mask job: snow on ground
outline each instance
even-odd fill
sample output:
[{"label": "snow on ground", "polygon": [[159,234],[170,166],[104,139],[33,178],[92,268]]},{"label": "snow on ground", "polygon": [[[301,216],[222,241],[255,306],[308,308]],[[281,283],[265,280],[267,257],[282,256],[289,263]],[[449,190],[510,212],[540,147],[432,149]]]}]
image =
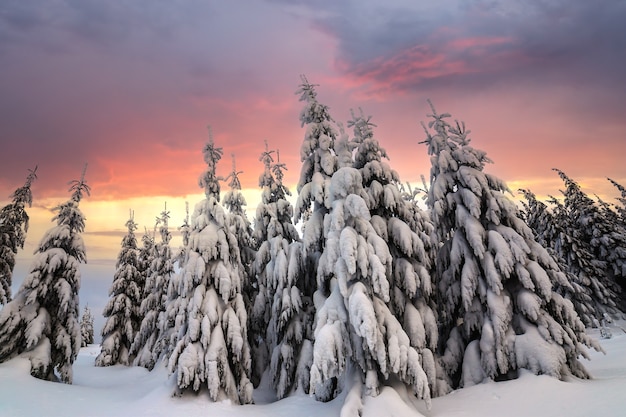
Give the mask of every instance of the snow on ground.
[{"label": "snow on ground", "polygon": [[[320,403],[302,393],[274,403],[266,401],[271,397],[263,387],[255,391],[255,405],[238,406],[227,403],[213,403],[204,395],[188,395],[182,398],[170,396],[171,391],[164,368],[149,372],[143,368],[119,366],[101,368],[93,366],[100,347],[93,345],[82,349],[74,365],[74,385],[41,381],[30,376],[28,359],[17,358],[0,365],[0,417],[7,417],[102,417],[115,416],[152,417],[182,415],[192,417],[198,416],[261,417],[326,417],[339,416],[344,396],[328,403]],[[567,381],[524,373],[516,380],[504,382],[490,382],[459,390],[432,401],[432,410],[427,410],[423,402],[407,400],[406,394],[387,388],[376,398],[366,398],[362,417],[419,417],[526,416],[546,417],[551,416],[585,417],[590,416],[621,416],[626,412],[626,333],[621,327],[626,328],[626,322],[612,328],[613,338],[600,341],[607,354],[593,352],[587,366],[593,376],[594,380],[580,380],[573,378]],[[599,337],[597,331],[592,331],[593,336]]]}]

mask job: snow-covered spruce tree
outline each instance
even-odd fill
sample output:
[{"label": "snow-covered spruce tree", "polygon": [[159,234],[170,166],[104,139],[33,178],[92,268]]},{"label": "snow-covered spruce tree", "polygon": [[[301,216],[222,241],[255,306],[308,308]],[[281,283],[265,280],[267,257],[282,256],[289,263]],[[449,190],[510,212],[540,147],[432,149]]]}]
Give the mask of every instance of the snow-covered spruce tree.
[{"label": "snow-covered spruce tree", "polygon": [[81,318],[80,325],[81,343],[81,347],[85,347],[90,344],[94,343],[94,318],[87,304],[83,311]]},{"label": "snow-covered spruce tree", "polygon": [[244,171],[237,171],[236,166],[235,155],[232,153],[232,171],[223,179],[229,185],[229,190],[225,192],[222,201],[223,206],[228,210],[229,216],[229,226],[232,232],[237,238],[241,261],[243,268],[239,271],[242,275],[242,294],[248,310],[250,312],[256,290],[252,287],[251,270],[255,255],[253,237],[253,231],[250,222],[247,217],[245,210],[247,204],[244,196],[241,191],[242,189],[239,176]]},{"label": "snow-covered spruce tree", "polygon": [[102,337],[101,350],[95,361],[95,366],[109,366],[118,364],[131,365],[133,358],[130,349],[139,328],[141,321],[140,313],[141,295],[144,284],[144,279],[138,268],[138,249],[135,234],[138,225],[134,220],[134,214],[131,210],[130,216],[126,223],[127,233],[122,240],[112,284],[109,291],[110,298],[103,311],[106,321],[101,333]]},{"label": "snow-covered spruce tree", "polygon": [[[156,342],[154,351],[158,352],[164,363],[167,363],[178,338],[178,334],[186,316],[186,299],[180,296],[178,292],[183,277],[183,273],[171,273],[165,297],[165,310],[159,314],[158,319],[159,338]],[[183,269],[187,259],[191,229],[189,222],[189,205],[186,201],[186,216],[183,223],[178,229],[181,233],[182,237],[182,245],[176,254],[172,258],[172,265],[177,264],[179,269]],[[154,361],[159,360],[155,356]]]},{"label": "snow-covered spruce tree", "polygon": [[264,170],[259,179],[259,184],[262,189],[262,201],[257,207],[254,232],[255,241],[259,244],[253,269],[257,280],[258,290],[253,307],[250,325],[253,349],[253,374],[257,380],[267,367],[269,361],[269,378],[278,398],[283,398],[299,386],[306,393],[309,389],[309,371],[312,352],[311,348],[312,296],[314,287],[305,281],[302,248],[298,233],[292,222],[293,209],[287,197],[291,193],[283,183],[285,164],[281,163],[278,151],[276,164],[266,142],[265,149],[260,158],[264,165]]},{"label": "snow-covered spruce tree", "polygon": [[[309,83],[305,76],[301,76],[302,83],[296,92],[305,103],[300,115],[301,126],[306,127],[305,135],[300,150],[302,164],[299,181],[297,187],[298,195],[294,215],[294,224],[302,220],[302,236],[304,275],[303,280],[306,287],[315,287],[317,296],[313,298],[315,311],[319,310],[330,292],[330,287],[324,287],[325,281],[317,281],[316,276],[318,261],[323,251],[326,239],[324,235],[324,220],[331,207],[328,189],[330,185],[330,179],[337,169],[337,157],[333,147],[338,136],[338,132],[329,113],[329,107],[318,102],[314,84]],[[317,399],[326,401],[332,399],[342,388],[336,377],[326,379],[324,388],[319,387],[315,390]]]},{"label": "snow-covered spruce tree", "polygon": [[196,205],[192,219],[188,256],[177,291],[186,301],[186,314],[179,332],[177,343],[169,359],[169,369],[176,384],[178,395],[186,390],[199,391],[208,391],[209,397],[215,401],[226,399],[239,403],[252,403],[252,385],[250,381],[251,357],[247,334],[247,313],[242,295],[241,268],[242,268],[237,240],[229,228],[228,216],[219,202],[219,179],[216,175],[216,165],[222,156],[222,149],[214,146],[212,135],[203,150],[208,169],[200,178],[200,186],[204,188],[206,198]]},{"label": "snow-covered spruce tree", "polygon": [[407,200],[403,192],[398,175],[385,160],[389,157],[374,136],[371,116],[366,117],[361,110],[358,116],[353,112],[348,126],[353,128],[353,145],[342,147],[349,150],[354,146],[354,167],[359,170],[367,197],[367,204],[371,218],[371,223],[379,236],[386,242],[393,261],[389,281],[390,287],[388,305],[409,336],[412,347],[416,349],[420,356],[420,362],[428,374],[430,390],[433,396],[442,395],[448,392],[449,388],[442,377],[437,381],[436,363],[434,357],[438,343],[438,332],[430,271],[434,254],[431,236],[433,231],[433,227],[427,214],[416,205],[412,199]]},{"label": "snow-covered spruce tree", "polygon": [[[324,235],[327,239],[317,267],[318,287],[328,289],[327,295],[318,290],[316,303],[317,311],[314,327],[313,363],[311,367],[311,390],[323,398],[333,397],[334,393],[325,391],[332,387],[325,382],[334,379],[342,381],[350,390],[349,397],[359,399],[364,395],[374,396],[379,393],[380,385],[391,380],[400,380],[418,397],[430,401],[428,378],[422,367],[419,353],[411,344],[411,339],[389,307],[390,295],[390,285],[388,277],[392,276],[393,260],[387,243],[376,231],[366,201],[369,197],[363,186],[360,171],[350,166],[341,166],[332,176],[328,189],[328,200],[333,204],[324,224]],[[348,161],[341,152],[339,156],[342,165]],[[336,149],[347,149],[341,144]],[[345,406],[355,406],[348,401]]]},{"label": "snow-covered spruce tree", "polygon": [[141,239],[142,244],[138,253],[138,263],[137,267],[143,278],[144,286],[142,289],[142,301],[151,293],[151,289],[146,288],[145,284],[152,273],[151,267],[155,256],[155,247],[156,243],[155,238],[157,226],[156,222],[152,232],[148,231],[147,227],[144,227],[144,233]]},{"label": "snow-covered spruce tree", "polygon": [[29,217],[25,210],[25,205],[32,206],[32,197],[31,186],[36,177],[37,166],[35,169],[29,171],[25,184],[21,187],[15,190],[11,196],[12,202],[3,207],[0,211],[0,305],[8,303],[11,299],[11,294],[12,276],[15,265],[15,258],[18,250],[23,249],[29,224]]},{"label": "snow-covered spruce tree", "polygon": [[489,161],[485,152],[472,148],[464,124],[450,125],[446,120],[450,115],[437,113],[431,104],[433,121],[428,122],[435,134],[427,132],[426,142],[431,159],[431,182],[427,201],[434,223],[439,249],[436,259],[436,270],[440,292],[439,302],[441,361],[453,387],[473,385],[487,379],[514,377],[522,367],[534,373],[562,377],[571,374],[583,378],[590,376],[577,358],[585,354],[584,345],[601,350],[600,346],[585,333],[585,328],[570,302],[552,289],[558,283],[566,283],[566,278],[545,248],[536,241],[530,228],[519,218],[517,206],[504,194],[509,190],[503,181],[482,171]]},{"label": "snow-covered spruce tree", "polygon": [[[577,238],[594,257],[593,262],[604,271],[596,276],[590,276],[591,279],[595,279],[607,289],[614,291],[616,294],[613,298],[617,305],[620,301],[621,284],[626,286],[626,228],[616,223],[612,223],[602,214],[599,206],[588,196],[583,192],[578,183],[573,180],[560,170],[554,169],[563,181],[566,188],[562,193],[564,197],[564,208],[571,225],[571,236]],[[623,302],[626,294],[621,297]]]},{"label": "snow-covered spruce tree", "polygon": [[557,283],[552,289],[571,301],[577,313],[585,325],[597,327],[601,318],[607,310],[607,304],[614,304],[609,296],[611,294],[603,285],[597,285],[597,281],[588,278],[602,272],[594,265],[592,255],[585,249],[583,244],[571,234],[570,222],[562,204],[552,197],[549,201],[553,204],[554,208],[551,212],[545,203],[538,200],[530,190],[521,190],[526,200],[523,204],[525,210],[521,213],[524,220],[533,231],[535,238],[539,244],[547,249],[568,279],[566,283]]},{"label": "snow-covered spruce tree", "polygon": [[620,216],[623,225],[626,226],[626,187],[625,187],[612,179],[608,177],[608,181],[612,184],[617,188],[621,195],[617,199],[621,204],[617,206],[617,210]]},{"label": "snow-covered spruce tree", "polygon": [[157,218],[156,222],[161,239],[154,247],[152,261],[144,288],[145,298],[141,301],[139,310],[142,317],[138,331],[132,343],[130,351],[134,358],[134,364],[152,370],[162,352],[167,344],[167,340],[163,339],[161,343],[157,343],[160,339],[159,316],[165,313],[165,304],[170,280],[174,270],[171,251],[169,244],[171,237],[168,224],[169,214],[166,206]]},{"label": "snow-covered spruce tree", "polygon": [[64,383],[72,383],[72,365],[80,349],[79,300],[80,276],[79,263],[86,261],[84,244],[81,235],[85,226],[85,219],[79,208],[79,203],[85,193],[89,196],[90,189],[84,180],[84,170],[81,179],[70,182],[71,199],[55,208],[56,214],[52,219],[58,223],[46,232],[37,248],[31,269],[14,298],[0,310],[0,363],[21,354],[31,360],[31,375],[41,379],[55,381],[60,379]]}]

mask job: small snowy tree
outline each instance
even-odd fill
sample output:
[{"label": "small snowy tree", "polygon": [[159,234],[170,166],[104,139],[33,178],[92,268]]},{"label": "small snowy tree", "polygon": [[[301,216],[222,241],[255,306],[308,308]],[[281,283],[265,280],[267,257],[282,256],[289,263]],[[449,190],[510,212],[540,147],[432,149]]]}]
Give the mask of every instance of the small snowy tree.
[{"label": "small snowy tree", "polygon": [[[159,339],[156,341],[153,358],[156,362],[159,356],[167,363],[174,347],[177,342],[178,334],[186,317],[186,299],[181,296],[178,291],[181,287],[181,283],[184,278],[182,272],[176,273],[172,272],[165,296],[164,309],[158,316]],[[186,216],[182,225],[177,229],[181,232],[182,238],[182,245],[176,255],[172,257],[172,264],[177,264],[179,269],[183,270],[188,257],[189,242],[191,231],[191,227],[189,223],[189,206],[186,201]]]},{"label": "small snowy tree", "polygon": [[85,170],[80,180],[70,182],[71,199],[55,208],[56,214],[53,219],[57,224],[46,232],[37,248],[30,272],[25,279],[14,299],[0,310],[0,363],[22,354],[31,361],[31,374],[37,378],[68,383],[72,382],[72,365],[80,349],[79,302],[80,275],[79,264],[86,261],[84,244],[81,235],[85,226],[85,219],[79,208],[79,203],[85,192],[88,196],[90,190],[84,179]]},{"label": "small snowy tree", "polygon": [[129,365],[132,361],[130,349],[141,322],[139,309],[141,302],[141,294],[144,283],[143,277],[138,268],[138,252],[137,241],[134,233],[137,227],[132,210],[130,216],[126,223],[127,233],[122,240],[121,246],[111,287],[109,291],[110,298],[104,309],[103,314],[106,319],[102,332],[102,338],[101,351],[95,361],[95,366],[109,366],[117,364]]},{"label": "small snowy tree", "polygon": [[80,323],[81,343],[81,347],[85,347],[90,344],[94,343],[94,318],[87,304],[83,312]]},{"label": "small snowy tree", "polygon": [[251,403],[253,386],[250,381],[251,357],[247,334],[247,313],[242,295],[241,262],[237,239],[229,228],[228,216],[219,202],[219,179],[216,175],[216,165],[222,156],[222,149],[214,146],[212,135],[203,150],[208,169],[200,178],[200,186],[204,188],[206,198],[196,205],[192,219],[187,261],[181,273],[182,277],[176,290],[186,306],[186,315],[183,319],[177,342],[169,359],[169,370],[176,385],[178,395],[186,390],[199,391],[208,391],[209,397],[215,401],[226,399],[239,403]]},{"label": "small snowy tree", "polygon": [[268,366],[272,385],[279,399],[284,397],[299,386],[308,393],[309,380],[308,371],[311,359],[310,331],[312,318],[312,286],[306,287],[305,275],[303,270],[302,247],[297,231],[292,222],[293,209],[287,198],[290,193],[283,183],[285,164],[281,163],[276,150],[277,162],[275,163],[272,155],[275,151],[269,151],[266,141],[265,149],[260,158],[264,165],[264,170],[259,179],[259,184],[262,189],[262,202],[257,206],[254,231],[254,237],[259,246],[256,255],[254,268],[258,290],[253,307],[250,327],[251,331],[253,351],[253,381],[258,384],[260,377]]},{"label": "small snowy tree", "polygon": [[435,134],[426,130],[428,151],[431,156],[431,182],[427,201],[434,221],[439,250],[436,259],[436,269],[441,296],[439,306],[443,347],[441,362],[453,387],[473,385],[487,379],[513,377],[520,368],[561,378],[569,374],[584,378],[589,374],[577,358],[584,354],[583,345],[601,349],[585,332],[585,328],[570,302],[552,289],[558,283],[566,286],[567,279],[544,247],[537,243],[530,228],[518,216],[518,207],[504,194],[509,190],[503,181],[483,171],[485,164],[491,162],[483,151],[472,148],[464,124],[450,125],[446,120],[450,114],[438,114],[432,106],[432,120],[429,124]]},{"label": "small snowy tree", "polygon": [[[235,156],[233,153],[232,158],[232,171],[223,179],[229,185],[229,190],[225,192],[222,200],[223,206],[229,211],[229,226],[232,232],[237,238],[240,254],[242,267],[239,272],[242,274],[243,290],[242,294],[247,306],[251,306],[254,296],[255,290],[252,286],[251,271],[252,265],[255,255],[252,228],[245,211],[246,201],[244,196],[241,191],[242,189],[239,176],[244,171],[237,171],[236,166]],[[246,308],[249,311],[251,307]]]},{"label": "small snowy tree", "polygon": [[142,318],[137,332],[131,345],[130,352],[135,357],[134,364],[149,369],[153,369],[162,352],[167,349],[168,340],[161,337],[160,326],[160,316],[164,314],[168,288],[174,270],[170,245],[171,235],[168,224],[169,214],[166,204],[164,209],[156,220],[160,235],[161,241],[154,245],[152,261],[144,289],[145,296],[141,302],[139,309]]},{"label": "small snowy tree", "polygon": [[15,190],[11,196],[12,202],[3,207],[0,211],[0,305],[5,304],[11,300],[11,293],[12,277],[17,251],[24,246],[27,231],[29,224],[29,217],[25,210],[25,205],[32,206],[32,197],[31,186],[36,177],[37,166],[35,169],[29,171],[25,184],[21,187]]}]

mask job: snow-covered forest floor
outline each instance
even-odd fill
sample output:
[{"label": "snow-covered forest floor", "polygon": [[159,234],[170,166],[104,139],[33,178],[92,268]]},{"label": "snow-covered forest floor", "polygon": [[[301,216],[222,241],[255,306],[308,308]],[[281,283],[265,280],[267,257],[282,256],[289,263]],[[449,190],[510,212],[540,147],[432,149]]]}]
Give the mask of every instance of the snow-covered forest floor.
[{"label": "snow-covered forest floor", "polygon": [[[324,417],[339,416],[345,394],[328,403],[321,403],[306,395],[299,394],[277,402],[268,402],[269,390],[262,387],[254,391],[255,405],[242,406],[225,403],[213,403],[204,395],[188,395],[182,398],[171,397],[165,369],[160,369],[150,372],[143,368],[118,365],[110,367],[94,367],[94,360],[100,348],[97,344],[82,349],[74,365],[74,385],[42,381],[29,375],[29,359],[17,358],[0,365],[0,417],[62,416],[67,417],[112,416],[150,417],[181,415],[190,417],[207,415],[236,417],[251,416],[291,417],[295,416]],[[491,382],[459,390],[433,401],[431,410],[427,410],[420,400],[409,406],[396,391],[387,388],[377,398],[366,398],[363,416],[379,417],[390,416],[425,416],[430,417],[469,416],[620,416],[626,409],[626,348],[626,322],[622,321],[611,327],[613,338],[600,341],[607,354],[591,352],[591,361],[584,363],[595,378],[591,380],[571,379],[565,382],[546,376],[535,376],[527,372],[516,380],[504,382]],[[599,338],[597,330],[589,330],[594,337]]]}]

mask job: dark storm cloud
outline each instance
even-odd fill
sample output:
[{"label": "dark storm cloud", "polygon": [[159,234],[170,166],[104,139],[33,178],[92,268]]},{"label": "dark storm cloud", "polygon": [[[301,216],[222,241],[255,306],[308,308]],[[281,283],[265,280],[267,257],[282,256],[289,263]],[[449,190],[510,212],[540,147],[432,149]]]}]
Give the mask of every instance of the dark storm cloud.
[{"label": "dark storm cloud", "polygon": [[371,81],[391,90],[437,87],[451,82],[462,88],[480,88],[500,82],[575,82],[595,84],[624,91],[623,75],[626,70],[626,2],[603,0],[591,2],[583,0],[569,1],[457,1],[445,0],[434,6],[426,2],[391,2],[384,5],[376,3],[346,2],[341,10],[332,10],[328,15],[315,17],[315,25],[336,38],[339,48],[337,55],[338,68],[348,75]]}]

